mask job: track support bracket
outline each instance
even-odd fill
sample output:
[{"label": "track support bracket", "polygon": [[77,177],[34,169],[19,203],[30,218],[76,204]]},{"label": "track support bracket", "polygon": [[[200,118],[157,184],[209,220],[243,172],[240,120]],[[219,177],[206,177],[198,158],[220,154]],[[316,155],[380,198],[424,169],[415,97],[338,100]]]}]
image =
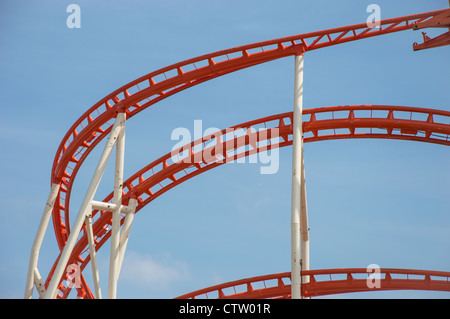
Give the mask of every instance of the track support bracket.
[{"label": "track support bracket", "polygon": [[420,44],[416,43],[413,44],[413,50],[416,51],[450,45],[450,10],[447,10],[427,20],[420,22],[415,22],[413,25],[413,30],[418,30],[426,28],[448,28],[449,31],[438,36],[434,38],[427,36],[425,32],[422,32],[424,42]]}]

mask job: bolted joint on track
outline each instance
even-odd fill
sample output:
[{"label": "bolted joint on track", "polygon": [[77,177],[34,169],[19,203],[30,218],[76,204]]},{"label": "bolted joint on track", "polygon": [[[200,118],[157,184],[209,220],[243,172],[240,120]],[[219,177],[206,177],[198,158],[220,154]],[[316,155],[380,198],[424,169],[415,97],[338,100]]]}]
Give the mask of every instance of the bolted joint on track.
[{"label": "bolted joint on track", "polygon": [[294,55],[298,56],[299,55],[303,55],[303,54],[306,50],[304,45],[302,44],[297,44],[292,47],[294,54]]}]

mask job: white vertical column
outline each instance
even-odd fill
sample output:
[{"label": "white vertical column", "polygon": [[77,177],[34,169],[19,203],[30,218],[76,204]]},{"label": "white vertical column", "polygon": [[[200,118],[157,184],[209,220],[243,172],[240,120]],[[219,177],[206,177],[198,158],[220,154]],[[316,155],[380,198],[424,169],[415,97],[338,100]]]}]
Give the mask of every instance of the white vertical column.
[{"label": "white vertical column", "polygon": [[[301,248],[302,270],[304,271],[310,269],[309,256],[309,228],[308,221],[307,202],[306,189],[305,178],[304,155],[302,161],[302,172],[300,202],[300,230],[301,234],[300,236]],[[303,284],[309,283],[309,276],[303,276],[302,281]]]},{"label": "white vertical column", "polygon": [[56,267],[44,298],[47,299],[52,299],[56,297],[57,289],[63,274],[66,269],[67,264],[77,239],[82,226],[85,221],[85,217],[87,214],[94,196],[96,192],[117,139],[121,131],[126,120],[126,116],[125,113],[119,113],[116,118],[115,122],[101,156],[85,196],[84,198],[68,239],[60,256],[60,258]]},{"label": "white vertical column", "polygon": [[28,273],[27,278],[24,298],[28,299],[32,298],[35,278],[35,271],[37,268],[38,259],[40,250],[45,234],[54,205],[56,198],[60,188],[60,184],[53,183],[46,203],[42,217],[35,237],[31,251]]},{"label": "white vertical column", "polygon": [[302,112],[303,108],[303,54],[296,54],[295,59],[294,98],[293,125],[293,147],[292,170],[292,182],[291,205],[291,299],[301,299],[300,285],[301,283],[300,272],[300,220],[301,194],[302,174],[303,152]]},{"label": "white vertical column", "polygon": [[111,299],[116,299],[119,263],[120,239],[120,222],[121,218],[120,214],[122,207],[123,178],[125,145],[125,120],[122,124],[122,130],[118,137],[116,147],[115,177],[114,188],[114,197],[113,202],[116,206],[116,209],[112,213],[111,246],[110,251],[110,266],[109,275],[108,298]]}]

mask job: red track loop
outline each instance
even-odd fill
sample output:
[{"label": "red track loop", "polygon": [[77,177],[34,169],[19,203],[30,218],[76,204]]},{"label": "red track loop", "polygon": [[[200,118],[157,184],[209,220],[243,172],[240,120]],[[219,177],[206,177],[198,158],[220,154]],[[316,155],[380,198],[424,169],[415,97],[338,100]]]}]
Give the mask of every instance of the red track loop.
[{"label": "red track loop", "polygon": [[[51,181],[60,185],[52,213],[53,224],[58,246],[62,250],[70,233],[69,206],[72,186],[78,171],[87,156],[110,131],[112,127],[112,122],[118,112],[126,112],[129,118],[167,97],[203,82],[246,68],[259,64],[321,48],[380,35],[421,27],[428,21],[433,21],[449,14],[450,9],[434,11],[380,21],[380,28],[369,28],[366,23],[271,40],[224,50],[184,61],[150,73],[127,84],[103,98],[83,114],[72,126],[62,140],[53,162]],[[414,140],[448,145],[448,125],[439,124],[435,118],[440,116],[449,117],[448,112],[409,108],[396,109],[395,107],[380,109],[388,112],[387,117],[372,116],[361,118],[354,112],[359,107],[346,109],[327,109],[307,110],[304,114],[311,114],[309,124],[305,123],[304,132],[310,132],[311,136],[305,136],[305,142],[329,139],[346,138],[388,138]],[[216,161],[192,165],[180,164],[170,166],[168,160],[172,156],[168,155],[155,162],[132,178],[127,181],[126,202],[132,195],[139,199],[138,210],[164,192],[185,180],[220,164]],[[289,145],[289,134],[291,115],[285,113],[283,121],[275,116],[271,120],[278,121],[277,127],[282,140],[276,145],[269,144],[265,147],[257,147],[252,152]],[[103,228],[111,222],[107,213],[97,213],[94,227],[94,231],[98,241],[97,249],[101,247],[110,234]],[[86,237],[82,236],[78,241],[70,261],[79,263],[84,267],[89,260]],[[348,116],[326,120],[318,120],[318,115],[335,114],[340,110],[348,111]],[[83,286],[79,293],[88,297],[93,296],[83,278]],[[61,283],[59,297],[66,297],[69,290]],[[395,117],[395,112],[406,112],[411,115],[409,119]],[[53,268],[47,278],[47,285],[53,274]],[[413,117],[418,114],[425,115],[426,119]],[[252,153],[248,152],[236,156],[247,156]],[[242,125],[255,125],[257,122],[250,122]],[[379,111],[372,106],[366,110]],[[367,132],[359,132],[363,128],[371,130]],[[144,172],[150,174],[151,178],[146,178]],[[327,130],[334,130],[333,133],[323,133]],[[157,172],[158,165],[162,165],[161,171]],[[337,132],[346,129],[347,133]],[[268,118],[261,122],[270,122]],[[363,105],[357,110],[364,110]],[[155,190],[155,185],[161,188]]]},{"label": "red track loop", "polygon": [[53,163],[51,181],[61,185],[53,212],[53,223],[58,245],[62,250],[70,233],[69,214],[69,208],[71,189],[77,173],[84,160],[92,150],[111,130],[113,120],[118,112],[126,111],[129,118],[167,97],[198,84],[229,73],[263,63],[303,52],[366,38],[410,29],[445,12],[450,12],[450,8],[436,11],[389,19],[380,21],[380,28],[369,28],[365,23],[271,40],[229,49],[205,55],[178,63],[150,73],[125,85],[103,98],[82,115],[73,125],[65,135],[58,149]]},{"label": "red track loop", "polygon": [[[127,205],[130,198],[137,198],[138,202],[136,212],[167,191],[195,176],[226,163],[275,148],[292,145],[292,111],[259,119],[237,125],[197,140],[154,161],[133,175],[124,182],[123,204]],[[419,141],[450,146],[450,123],[450,112],[421,108],[398,106],[368,105],[357,105],[355,106],[338,106],[303,110],[303,130],[305,143],[324,140],[356,138],[381,138]],[[97,251],[110,238],[111,212],[92,211],[93,227]],[[82,271],[90,260],[87,235],[83,232],[74,248],[69,264],[78,262]],[[61,281],[58,297],[66,297],[70,291]],[[87,285],[83,280],[83,288],[79,289],[82,296],[93,297]],[[110,202],[114,196],[112,192],[103,202]],[[51,278],[56,261],[50,274],[47,279],[47,285]]]},{"label": "red track loop", "polygon": [[[328,269],[304,271],[302,275],[310,279],[308,283],[302,285],[302,296],[307,297],[321,296],[333,294],[357,292],[397,290],[429,290],[450,292],[450,272],[419,270],[393,269],[380,269],[377,275],[370,273],[364,268],[357,269]],[[290,273],[281,273],[244,279],[214,286],[186,294],[175,299],[249,299],[290,298],[291,291],[290,278]],[[377,283],[373,282],[376,278],[380,279]]]}]

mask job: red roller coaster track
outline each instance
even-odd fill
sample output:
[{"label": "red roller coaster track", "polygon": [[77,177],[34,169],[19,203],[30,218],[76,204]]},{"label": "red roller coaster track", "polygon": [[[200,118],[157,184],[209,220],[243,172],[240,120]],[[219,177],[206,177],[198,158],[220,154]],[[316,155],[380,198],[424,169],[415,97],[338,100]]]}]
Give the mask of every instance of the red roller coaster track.
[{"label": "red roller coaster track", "polygon": [[[379,291],[386,290],[402,290],[406,289],[413,290],[417,289],[421,290],[450,291],[450,272],[416,270],[394,269],[380,269],[378,288],[372,287],[366,283],[372,280],[365,268],[357,269],[325,269],[304,271],[302,275],[309,277],[309,282],[302,286],[303,292],[303,296],[310,297],[344,293],[370,291],[375,289]],[[212,298],[227,299],[265,299],[272,298],[277,299],[286,298],[290,298],[291,291],[290,286],[290,273],[281,273],[239,280],[210,287],[193,292],[177,297],[179,299],[208,299]]]},{"label": "red roller coaster track", "polygon": [[[126,205],[130,198],[137,198],[136,212],[167,191],[191,178],[209,170],[234,160],[274,148],[292,145],[292,112],[267,117],[240,124],[213,134],[206,136],[161,157],[134,174],[124,182],[124,194],[123,201]],[[358,138],[378,138],[420,141],[450,146],[450,124],[434,123],[433,116],[441,116],[441,122],[450,122],[450,112],[421,108],[373,105],[361,105],[357,106],[341,106],[304,110],[304,116],[309,117],[304,123],[305,143],[324,140]],[[92,216],[97,251],[110,238],[111,232],[104,229],[111,229],[112,219],[110,212],[94,210]],[[84,269],[90,260],[87,233],[83,232],[74,249],[69,263],[80,263],[80,269]],[[173,159],[180,151],[186,151],[191,155],[187,161]],[[70,290],[61,283],[60,290],[61,297],[65,297]],[[103,202],[111,202],[113,197],[112,192]],[[214,159],[210,161],[203,161],[211,154]],[[193,151],[200,143],[203,147],[198,151]],[[120,222],[124,224],[125,214]],[[234,132],[231,138],[229,131]],[[272,141],[279,136],[278,141]],[[210,143],[213,138],[216,143]],[[78,293],[84,295],[84,290]],[[57,259],[53,268],[57,265]]]},{"label": "red roller coaster track", "polygon": [[[168,97],[201,83],[230,73],[263,63],[321,48],[380,35],[412,29],[416,30],[429,27],[450,27],[450,8],[436,11],[389,19],[380,21],[380,28],[369,28],[365,23],[271,40],[220,51],[184,61],[150,73],[127,84],[103,98],[83,114],[69,129],[58,148],[52,167],[51,182],[60,185],[52,212],[53,224],[58,245],[62,252],[71,231],[69,220],[69,206],[72,187],[78,171],[88,155],[112,130],[112,122],[119,113],[125,113],[127,119]],[[231,160],[279,147],[292,145],[292,113],[284,113],[244,123],[233,127],[244,130],[246,150],[240,153],[230,145],[241,141],[237,135],[228,141],[225,136],[227,129],[215,134],[216,144],[205,144],[208,138],[196,141],[187,146],[193,159],[196,154],[193,147],[202,142],[201,159],[210,154],[210,160],[193,162],[173,160],[173,154],[167,154],[145,167],[123,183],[123,206],[132,198],[137,200],[136,212],[173,187],[201,173]],[[304,142],[352,138],[376,138],[409,140],[450,145],[450,116],[450,112],[423,108],[377,105],[355,105],[317,108],[302,111],[305,118],[303,125]],[[112,224],[111,212],[92,210],[95,249],[99,250],[111,235],[108,226]],[[314,280],[305,288],[306,294],[315,295],[361,290],[357,280],[346,280],[344,285],[320,284]],[[91,260],[85,227],[77,240],[69,261],[80,265],[82,271]],[[418,272],[426,278],[419,283],[390,280],[391,270],[386,270],[386,277],[383,282],[391,289],[398,289],[405,283],[405,287],[424,288],[433,274]],[[449,44],[450,31],[434,39],[424,37],[424,44],[413,44],[414,51]],[[287,291],[284,284],[271,292],[248,290],[241,296],[252,297],[288,297]],[[66,273],[60,280],[57,297],[66,298],[71,290],[68,286]],[[83,276],[81,288],[77,288],[79,297],[94,298]],[[449,291],[448,273],[438,273],[447,278],[444,283],[428,286],[440,290]],[[50,284],[59,256],[45,281],[45,288]],[[259,280],[276,279],[279,283],[287,274],[265,277]],[[307,274],[313,279],[321,271],[311,271]],[[254,127],[264,127],[267,134],[261,134]],[[112,192],[103,202],[110,202],[114,196]],[[345,270],[348,276],[360,270]],[[435,117],[445,117],[446,121],[436,121]],[[255,278],[244,281],[248,286]],[[213,289],[220,291],[224,286],[218,286]],[[340,271],[330,270],[324,273],[334,273]],[[272,139],[279,136],[277,142]]]}]

